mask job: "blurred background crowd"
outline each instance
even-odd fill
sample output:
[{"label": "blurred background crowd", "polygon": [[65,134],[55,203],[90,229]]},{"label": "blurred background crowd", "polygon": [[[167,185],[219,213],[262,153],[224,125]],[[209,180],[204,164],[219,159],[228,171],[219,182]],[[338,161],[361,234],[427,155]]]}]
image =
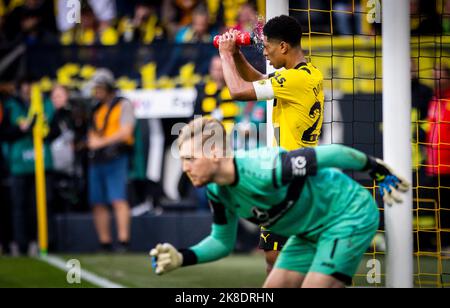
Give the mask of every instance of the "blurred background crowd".
[{"label": "blurred background crowd", "polygon": [[[158,40],[165,40],[180,43],[211,42],[214,35],[230,27],[247,31],[252,31],[259,16],[265,16],[265,0],[105,0],[91,1],[85,0],[75,1],[68,5],[69,0],[0,0],[0,44],[3,48],[22,42],[29,44],[50,43],[69,45],[75,44],[85,46],[97,44],[108,46],[124,43],[138,42],[142,44],[149,44]],[[290,9],[303,25],[315,33],[332,33],[336,35],[372,34],[377,28],[369,25],[364,21],[369,9],[367,0],[357,1],[348,0],[320,1],[297,0],[290,2]],[[411,0],[411,33],[425,35],[448,34],[450,30],[450,1],[437,1]],[[79,8],[79,13],[71,13],[72,8]]]}]

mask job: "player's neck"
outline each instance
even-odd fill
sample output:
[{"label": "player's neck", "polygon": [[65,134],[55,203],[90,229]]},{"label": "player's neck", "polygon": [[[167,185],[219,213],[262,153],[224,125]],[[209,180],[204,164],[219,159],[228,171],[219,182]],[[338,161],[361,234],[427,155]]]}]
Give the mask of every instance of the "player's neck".
[{"label": "player's neck", "polygon": [[285,69],[292,69],[296,67],[299,63],[306,62],[306,59],[301,49],[294,49],[290,52],[292,52],[292,54],[286,61]]},{"label": "player's neck", "polygon": [[220,163],[219,169],[215,177],[214,178],[214,182],[219,185],[222,186],[231,185],[235,182],[236,178],[236,174],[234,162],[234,158],[232,157],[228,157],[223,159]]}]

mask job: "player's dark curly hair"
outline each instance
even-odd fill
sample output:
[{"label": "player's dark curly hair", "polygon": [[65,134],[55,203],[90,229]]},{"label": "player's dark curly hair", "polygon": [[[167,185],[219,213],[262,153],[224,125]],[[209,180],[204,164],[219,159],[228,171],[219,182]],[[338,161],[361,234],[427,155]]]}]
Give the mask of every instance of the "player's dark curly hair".
[{"label": "player's dark curly hair", "polygon": [[275,39],[286,42],[292,46],[300,46],[301,42],[302,33],[302,28],[298,21],[294,18],[286,15],[280,15],[269,20],[265,25],[263,31],[264,35],[269,39]]}]

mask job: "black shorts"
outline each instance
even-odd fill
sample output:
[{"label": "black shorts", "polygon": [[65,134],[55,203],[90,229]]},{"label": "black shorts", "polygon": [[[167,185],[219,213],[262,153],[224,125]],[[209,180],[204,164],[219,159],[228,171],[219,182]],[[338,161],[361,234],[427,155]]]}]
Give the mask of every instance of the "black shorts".
[{"label": "black shorts", "polygon": [[269,230],[266,230],[262,228],[261,227],[260,236],[259,248],[265,251],[281,251],[281,250],[287,241],[288,239],[287,237],[281,236],[274,233]]}]

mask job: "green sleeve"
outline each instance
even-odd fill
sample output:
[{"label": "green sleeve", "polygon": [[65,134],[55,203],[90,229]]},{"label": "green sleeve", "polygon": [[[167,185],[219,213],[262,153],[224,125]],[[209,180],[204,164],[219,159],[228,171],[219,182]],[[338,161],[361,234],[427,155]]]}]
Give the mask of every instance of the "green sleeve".
[{"label": "green sleeve", "polygon": [[318,169],[327,168],[337,168],[345,170],[353,170],[358,171],[362,170],[366,167],[367,163],[367,155],[359,151],[352,148],[341,145],[327,145],[323,146],[315,147],[317,161],[317,165]]},{"label": "green sleeve", "polygon": [[280,151],[275,158],[273,170],[273,181],[275,188],[288,184],[298,178],[303,178],[307,176],[315,176],[318,170],[326,168],[338,168],[344,170],[351,170],[358,171],[367,170],[370,163],[366,154],[352,148],[341,145],[325,145],[314,148],[301,148],[297,150],[286,152]]},{"label": "green sleeve", "polygon": [[236,242],[238,222],[238,216],[233,210],[226,206],[224,202],[219,199],[217,195],[213,195],[208,189],[208,197],[211,208],[213,212],[213,221],[211,234],[199,243],[185,250],[181,250],[183,257],[183,266],[187,266],[215,261],[228,256],[233,251]]},{"label": "green sleeve", "polygon": [[198,244],[190,248],[195,254],[197,258],[197,263],[203,263],[215,261],[225,257],[229,255],[233,251],[236,242],[237,226],[238,219],[235,217],[225,225],[212,224],[212,231],[210,235]]}]

